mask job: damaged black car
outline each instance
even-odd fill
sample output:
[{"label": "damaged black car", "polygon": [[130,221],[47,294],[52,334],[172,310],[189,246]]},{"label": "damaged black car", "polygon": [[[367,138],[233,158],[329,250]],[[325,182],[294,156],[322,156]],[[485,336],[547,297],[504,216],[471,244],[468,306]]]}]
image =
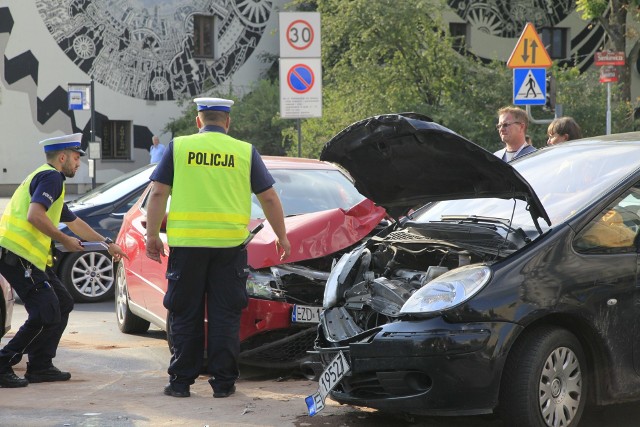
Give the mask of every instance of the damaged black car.
[{"label": "damaged black car", "polygon": [[311,414],[323,408],[326,395],[339,403],[419,415],[466,415],[499,413],[509,425],[542,426],[577,426],[585,406],[611,404],[640,398],[640,291],[639,282],[640,176],[640,132],[577,140],[542,149],[507,164],[486,150],[424,116],[410,113],[376,116],[351,125],[326,144],[320,159],[338,163],[352,175],[359,191],[397,219],[394,224],[340,259],[328,278],[315,350],[324,363],[318,393],[306,399]]}]

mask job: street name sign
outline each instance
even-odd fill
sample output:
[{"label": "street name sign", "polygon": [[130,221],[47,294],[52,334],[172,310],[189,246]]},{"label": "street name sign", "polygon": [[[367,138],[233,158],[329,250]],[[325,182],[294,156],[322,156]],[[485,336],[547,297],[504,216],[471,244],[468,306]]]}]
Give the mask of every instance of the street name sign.
[{"label": "street name sign", "polygon": [[595,52],[594,59],[595,59],[594,64],[597,66],[621,66],[625,65],[626,58],[624,52],[614,52],[606,51],[604,52]]},{"label": "street name sign", "polygon": [[618,74],[616,66],[601,66],[600,73],[599,82],[604,83],[610,83],[618,81]]}]

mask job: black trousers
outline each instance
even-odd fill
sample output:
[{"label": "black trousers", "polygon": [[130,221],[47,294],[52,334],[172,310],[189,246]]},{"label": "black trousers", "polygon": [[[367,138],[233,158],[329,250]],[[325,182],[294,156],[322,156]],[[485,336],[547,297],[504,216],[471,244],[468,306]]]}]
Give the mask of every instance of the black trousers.
[{"label": "black trousers", "polygon": [[22,359],[23,354],[28,354],[29,370],[36,370],[45,369],[53,366],[52,360],[55,356],[62,335],[68,323],[69,314],[72,310],[74,305],[73,298],[55,274],[51,268],[47,267],[45,271],[39,270],[24,259],[6,251],[0,259],[0,272],[11,285],[22,301],[28,314],[28,318],[15,335],[0,351],[0,373],[7,372]]},{"label": "black trousers", "polygon": [[239,375],[238,358],[240,347],[239,333],[241,312],[248,304],[246,281],[248,274],[246,249],[235,248],[196,248],[176,247],[170,249],[167,271],[168,289],[163,302],[168,311],[169,330],[173,346],[173,353],[168,370],[170,381],[176,390],[186,389],[200,374],[203,364],[205,341],[205,308],[208,320],[206,329],[207,361],[207,369],[211,377],[211,385],[215,391],[226,391],[234,384]]}]

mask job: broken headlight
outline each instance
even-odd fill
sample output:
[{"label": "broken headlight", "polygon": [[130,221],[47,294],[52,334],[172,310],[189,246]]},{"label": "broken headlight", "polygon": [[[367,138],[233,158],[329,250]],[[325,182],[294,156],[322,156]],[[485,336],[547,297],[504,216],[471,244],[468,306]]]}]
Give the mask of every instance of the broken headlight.
[{"label": "broken headlight", "polygon": [[436,312],[451,308],[466,301],[474,295],[489,282],[491,275],[491,271],[488,267],[480,265],[469,265],[448,272],[439,276],[426,284],[412,295],[406,302],[400,310],[400,314],[419,314],[431,312]]},{"label": "broken headlight", "polygon": [[246,283],[247,294],[251,297],[276,300],[281,299],[285,296],[281,290],[274,287],[276,283],[276,279],[274,275],[270,273],[251,270]]}]

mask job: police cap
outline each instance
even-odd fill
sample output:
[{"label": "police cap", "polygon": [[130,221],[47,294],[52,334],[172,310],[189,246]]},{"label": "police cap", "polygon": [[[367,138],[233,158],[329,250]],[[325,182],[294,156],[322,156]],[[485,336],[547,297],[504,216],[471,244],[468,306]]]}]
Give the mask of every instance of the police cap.
[{"label": "police cap", "polygon": [[82,133],[74,133],[76,134],[65,135],[57,137],[50,138],[40,141],[39,144],[43,146],[45,152],[48,152],[62,150],[71,150],[77,152],[82,156],[86,155],[85,151],[81,149]]},{"label": "police cap", "polygon": [[197,111],[217,111],[230,112],[231,107],[234,103],[234,101],[226,99],[218,98],[195,98],[194,101],[197,105]]}]

